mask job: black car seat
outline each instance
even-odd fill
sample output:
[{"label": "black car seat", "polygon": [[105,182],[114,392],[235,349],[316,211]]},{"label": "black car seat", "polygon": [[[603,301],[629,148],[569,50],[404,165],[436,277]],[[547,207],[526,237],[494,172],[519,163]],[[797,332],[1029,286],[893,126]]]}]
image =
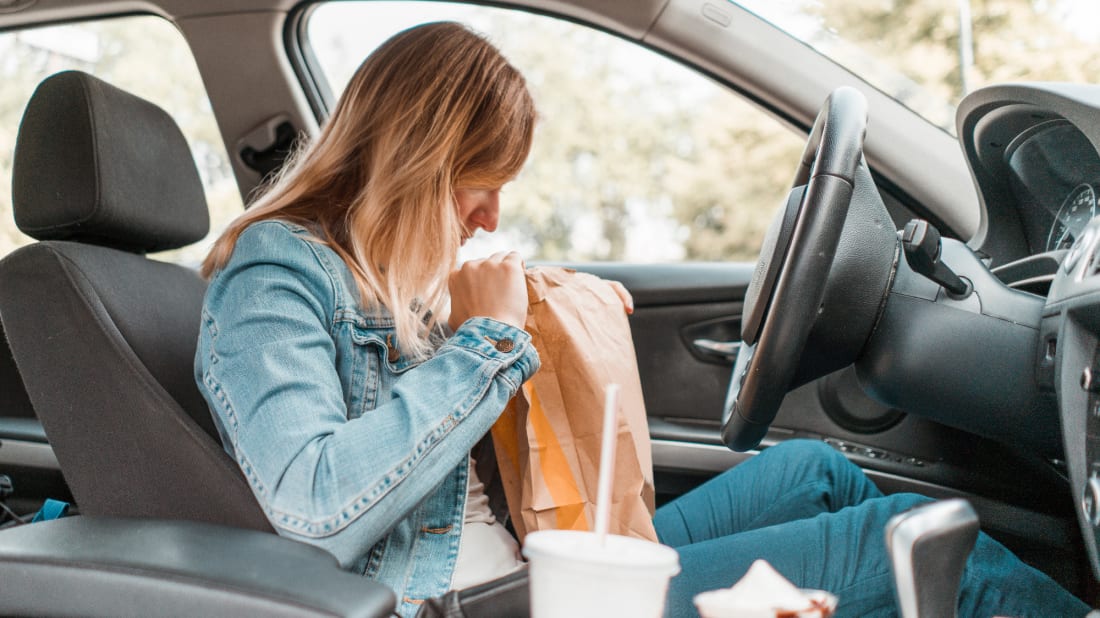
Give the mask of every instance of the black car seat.
[{"label": "black car seat", "polygon": [[205,283],[192,269],[146,258],[145,253],[182,247],[204,238],[210,225],[202,186],[187,143],[171,116],[158,107],[87,74],[73,71],[55,74],[39,85],[27,106],[18,135],[13,168],[13,208],[18,229],[40,241],[15,251],[0,261],[0,315],[19,374],[82,514],[197,520],[268,531],[270,527],[234,461],[222,449],[207,407],[192,379],[192,368]]},{"label": "black car seat", "polygon": [[[0,322],[0,422],[9,419],[34,419],[33,408],[17,370],[7,340]],[[0,439],[3,439],[3,427],[0,425]]]}]

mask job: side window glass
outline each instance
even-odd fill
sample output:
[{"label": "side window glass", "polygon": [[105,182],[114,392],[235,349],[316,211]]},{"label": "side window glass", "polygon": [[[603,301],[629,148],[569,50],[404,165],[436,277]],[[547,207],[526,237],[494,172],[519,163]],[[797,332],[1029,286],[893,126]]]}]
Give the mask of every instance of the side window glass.
[{"label": "side window glass", "polygon": [[533,151],[524,171],[502,191],[500,229],[490,237],[480,234],[466,245],[471,256],[502,248],[518,248],[530,260],[624,262],[754,260],[771,216],[787,193],[804,140],[771,117],[722,86],[688,68],[633,43],[572,22],[514,10],[446,3],[407,2],[345,2],[320,5],[308,22],[308,39],[333,92],[339,95],[362,59],[392,34],[419,23],[443,20],[459,21],[488,36],[525,75],[540,112]]},{"label": "side window glass", "polygon": [[37,85],[48,76],[60,71],[74,69],[85,71],[129,92],[153,102],[167,111],[180,126],[192,150],[204,187],[211,214],[211,235],[205,240],[182,249],[155,255],[159,259],[195,266],[201,261],[213,239],[242,209],[242,201],[195,62],[183,37],[171,23],[156,16],[133,16],[93,22],[81,22],[0,33],[0,157],[0,257],[34,240],[18,232],[13,218],[11,198],[11,166],[18,128],[26,104]]}]

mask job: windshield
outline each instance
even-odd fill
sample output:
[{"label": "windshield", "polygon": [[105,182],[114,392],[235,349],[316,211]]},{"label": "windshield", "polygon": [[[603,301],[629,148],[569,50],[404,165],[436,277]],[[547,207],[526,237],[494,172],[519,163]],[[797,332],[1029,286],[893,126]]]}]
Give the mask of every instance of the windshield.
[{"label": "windshield", "polygon": [[1100,28],[1100,3],[1095,0],[737,0],[739,5],[781,28],[951,134],[955,135],[955,108],[967,92],[992,83],[1014,81],[1067,81],[1083,83],[1100,83]]}]

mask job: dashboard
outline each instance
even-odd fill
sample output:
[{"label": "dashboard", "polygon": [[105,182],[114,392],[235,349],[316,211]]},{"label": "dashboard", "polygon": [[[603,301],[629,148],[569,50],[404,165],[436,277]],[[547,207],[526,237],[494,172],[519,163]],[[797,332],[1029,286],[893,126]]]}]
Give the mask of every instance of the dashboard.
[{"label": "dashboard", "polygon": [[[1065,472],[1085,547],[1095,575],[1100,579],[1100,216],[1100,86],[1039,83],[998,85],[974,92],[961,102],[958,113],[959,137],[984,210],[978,233],[968,245],[992,264],[992,272],[1011,288],[1023,277],[1045,281],[1045,287],[1026,289],[1043,297],[1041,315],[1032,349],[1031,376],[1038,391],[1056,394]],[[1053,422],[1037,416],[1028,416],[1023,423]]]},{"label": "dashboard", "polygon": [[991,258],[993,268],[1042,254],[1054,254],[1055,262],[1079,238],[1087,223],[1100,212],[1100,87],[1074,84],[1035,83],[993,86],[970,94],[960,105],[958,113],[958,132],[983,210],[978,232],[969,244]]}]

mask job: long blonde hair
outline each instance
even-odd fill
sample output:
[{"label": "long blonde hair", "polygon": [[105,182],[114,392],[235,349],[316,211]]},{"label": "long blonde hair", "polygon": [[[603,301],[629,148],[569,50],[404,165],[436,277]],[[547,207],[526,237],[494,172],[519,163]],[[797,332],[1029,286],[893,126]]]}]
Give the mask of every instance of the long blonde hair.
[{"label": "long blonde hair", "polygon": [[319,233],[319,240],[338,253],[354,275],[364,305],[381,304],[392,312],[399,347],[406,353],[421,357],[430,351],[429,337],[436,331],[447,300],[447,275],[454,269],[463,231],[454,203],[455,188],[497,188],[515,176],[530,153],[536,113],[524,79],[488,41],[457,23],[442,22],[417,26],[396,34],[373,52],[357,70],[318,138],[294,156],[270,189],[220,236],[201,267],[204,277],[225,266],[242,231],[254,222],[277,219],[300,223]]}]

